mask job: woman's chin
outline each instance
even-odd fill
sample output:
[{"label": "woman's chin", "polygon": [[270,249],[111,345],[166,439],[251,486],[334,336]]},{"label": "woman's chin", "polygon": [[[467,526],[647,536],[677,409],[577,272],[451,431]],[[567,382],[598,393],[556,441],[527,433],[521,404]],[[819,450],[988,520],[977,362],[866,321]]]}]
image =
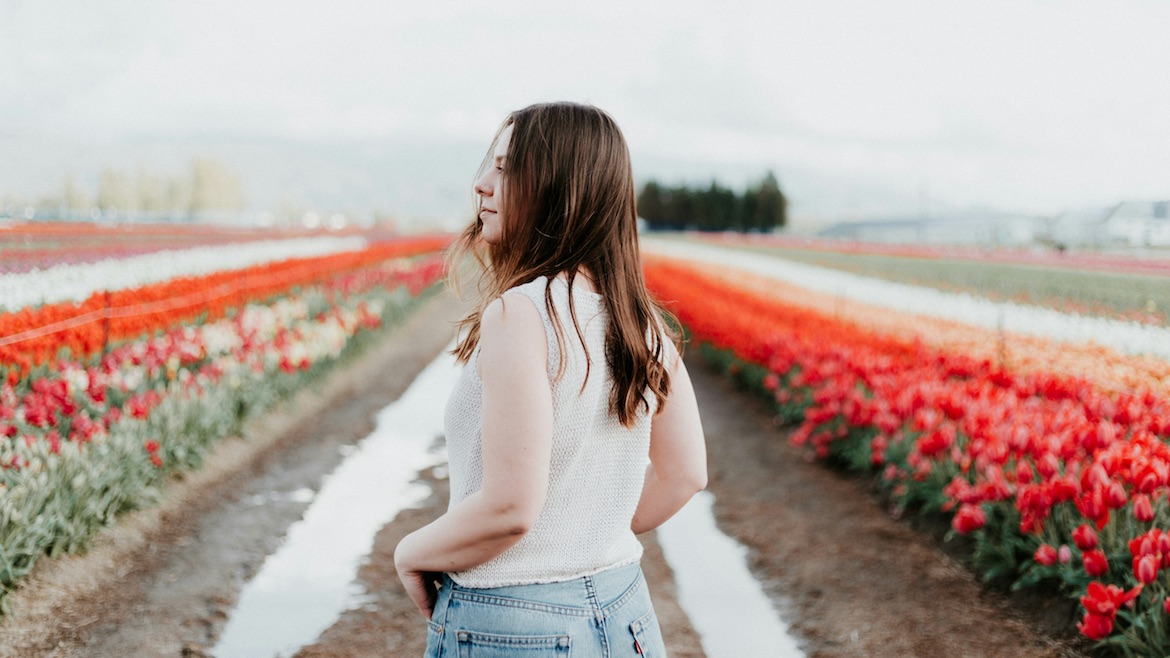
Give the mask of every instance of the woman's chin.
[{"label": "woman's chin", "polygon": [[500,236],[497,231],[487,230],[486,229],[481,232],[480,236],[483,241],[488,244],[494,246],[498,244],[500,240]]}]

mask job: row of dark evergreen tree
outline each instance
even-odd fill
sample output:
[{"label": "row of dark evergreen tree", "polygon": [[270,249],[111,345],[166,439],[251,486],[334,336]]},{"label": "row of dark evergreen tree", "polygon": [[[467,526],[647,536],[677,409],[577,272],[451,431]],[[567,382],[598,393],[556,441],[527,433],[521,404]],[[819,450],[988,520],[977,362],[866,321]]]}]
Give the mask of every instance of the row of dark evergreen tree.
[{"label": "row of dark evergreen tree", "polygon": [[709,187],[665,186],[653,180],[646,183],[637,197],[637,211],[651,229],[717,231],[764,232],[785,226],[787,222],[787,199],[781,191],[775,176],[770,170],[760,182],[752,185],[741,195],[712,181]]}]

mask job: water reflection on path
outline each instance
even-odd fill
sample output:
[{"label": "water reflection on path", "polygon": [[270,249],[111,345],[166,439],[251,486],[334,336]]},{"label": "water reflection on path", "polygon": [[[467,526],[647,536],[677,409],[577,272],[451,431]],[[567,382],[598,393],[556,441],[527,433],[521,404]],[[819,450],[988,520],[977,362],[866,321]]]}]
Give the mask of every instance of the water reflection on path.
[{"label": "water reflection on path", "polygon": [[302,646],[313,641],[346,610],[361,606],[365,592],[354,579],[362,559],[371,552],[376,531],[393,520],[399,511],[421,503],[430,493],[429,487],[415,482],[420,471],[445,461],[445,451],[431,451],[435,438],[442,433],[442,409],[458,374],[453,358],[445,351],[421,372],[401,397],[378,414],[374,431],[328,476],[302,519],[290,527],[284,545],[268,558],[256,576],[246,585],[212,655],[218,658],[264,658],[277,655],[291,655]]},{"label": "water reflection on path", "polygon": [[714,496],[704,490],[698,494],[674,517],[658,529],[657,536],[665,557],[675,576],[679,602],[700,635],[704,651],[708,658],[751,656],[768,656],[776,658],[801,657],[805,655],[746,566],[746,548],[720,531],[716,525],[712,510]]}]

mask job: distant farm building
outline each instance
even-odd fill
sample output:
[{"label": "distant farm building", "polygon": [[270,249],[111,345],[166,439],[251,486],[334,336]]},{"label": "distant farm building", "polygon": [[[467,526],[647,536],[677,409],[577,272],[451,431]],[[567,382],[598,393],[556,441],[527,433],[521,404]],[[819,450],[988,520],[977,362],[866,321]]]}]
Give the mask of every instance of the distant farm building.
[{"label": "distant farm building", "polygon": [[1011,214],[968,214],[926,219],[897,219],[841,223],[819,232],[824,237],[886,243],[950,244],[1020,246],[1043,244],[1059,247],[1170,247],[1170,201],[1126,201],[1110,207],[1069,211],[1053,217]]}]

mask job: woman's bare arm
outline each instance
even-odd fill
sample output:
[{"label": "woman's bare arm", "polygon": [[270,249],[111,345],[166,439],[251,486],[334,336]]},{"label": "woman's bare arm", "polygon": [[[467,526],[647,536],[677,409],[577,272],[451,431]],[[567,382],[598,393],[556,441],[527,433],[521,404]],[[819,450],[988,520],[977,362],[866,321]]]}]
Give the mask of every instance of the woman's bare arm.
[{"label": "woman's bare arm", "polygon": [[483,482],[480,489],[433,522],[402,539],[395,552],[395,562],[400,574],[420,573],[461,571],[485,563],[519,542],[535,522],[546,500],[550,466],[553,425],[553,404],[547,373],[547,342],[544,325],[534,305],[521,295],[507,295],[507,304],[498,299],[487,307],[482,318],[478,369],[483,385],[482,408],[482,440]]},{"label": "woman's bare arm", "polygon": [[636,533],[642,533],[656,528],[676,513],[697,492],[705,488],[707,480],[706,455],[703,432],[693,389],[688,373],[681,359],[676,357],[671,377],[671,391],[661,412],[652,419],[650,454],[642,493],[631,524],[631,529]]}]

